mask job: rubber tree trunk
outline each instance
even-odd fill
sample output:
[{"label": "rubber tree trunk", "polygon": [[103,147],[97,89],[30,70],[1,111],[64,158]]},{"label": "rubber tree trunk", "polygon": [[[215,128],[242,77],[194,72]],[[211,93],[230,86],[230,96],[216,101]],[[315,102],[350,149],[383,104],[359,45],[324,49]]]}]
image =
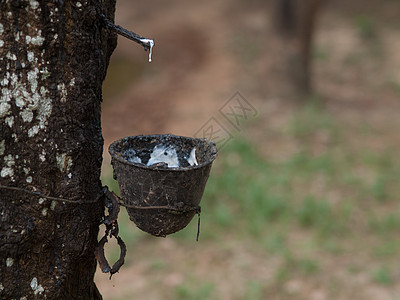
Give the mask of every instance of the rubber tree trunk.
[{"label": "rubber tree trunk", "polygon": [[312,91],[312,46],[316,23],[322,0],[277,0],[277,7],[278,25],[285,44],[285,52],[289,76],[291,81],[298,91],[304,94],[310,94]]},{"label": "rubber tree trunk", "polygon": [[0,184],[37,191],[47,195],[81,201],[86,203],[77,204],[50,200],[18,191],[0,190],[0,299],[102,299],[93,281],[96,265],[94,254],[100,220],[104,212],[101,198],[95,202],[101,192],[100,171],[102,159],[103,143],[100,121],[102,86],[110,56],[116,45],[116,36],[103,29],[99,13],[102,9],[109,19],[113,20],[116,0],[44,1],[0,0]]}]

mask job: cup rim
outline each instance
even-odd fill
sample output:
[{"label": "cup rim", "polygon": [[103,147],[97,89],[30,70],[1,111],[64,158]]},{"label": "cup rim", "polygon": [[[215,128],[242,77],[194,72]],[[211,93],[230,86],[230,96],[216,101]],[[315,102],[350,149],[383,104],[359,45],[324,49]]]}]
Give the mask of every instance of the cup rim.
[{"label": "cup rim", "polygon": [[[123,164],[130,165],[143,169],[147,170],[151,170],[173,172],[178,172],[199,169],[211,164],[218,157],[217,153],[218,151],[215,143],[207,138],[195,138],[191,137],[181,136],[170,134],[154,134],[150,135],[143,135],[129,136],[121,138],[111,143],[108,149],[109,153],[111,156],[112,160],[116,160]],[[205,142],[211,146],[211,152],[210,159],[207,161],[198,165],[191,166],[179,168],[160,168],[156,166],[149,166],[139,163],[132,162],[128,161],[121,156],[123,155],[117,155],[118,152],[115,148],[121,143],[129,139],[133,139],[144,138],[142,137],[150,138],[154,138],[158,139],[162,137],[182,138],[188,140],[193,140]]]}]

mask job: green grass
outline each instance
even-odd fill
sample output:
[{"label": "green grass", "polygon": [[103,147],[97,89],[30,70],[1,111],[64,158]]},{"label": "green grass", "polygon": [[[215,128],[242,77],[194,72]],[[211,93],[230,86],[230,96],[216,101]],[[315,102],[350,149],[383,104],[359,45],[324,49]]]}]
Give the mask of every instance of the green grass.
[{"label": "green grass", "polygon": [[174,299],[187,300],[199,300],[218,299],[214,297],[215,284],[211,282],[202,282],[198,283],[190,282],[185,282],[185,283],[178,285],[175,290],[175,295]]},{"label": "green grass", "polygon": [[400,241],[395,240],[391,240],[389,241],[384,241],[372,249],[374,256],[378,257],[379,258],[384,258],[388,257],[395,256],[399,253],[400,249]]},{"label": "green grass", "polygon": [[390,85],[392,89],[392,90],[398,94],[400,94],[400,83],[396,81],[392,81],[391,80]]},{"label": "green grass", "polygon": [[327,201],[322,199],[317,200],[312,196],[308,196],[304,198],[297,212],[297,217],[299,222],[301,226],[308,227],[317,227],[325,229],[330,226],[335,222],[333,218],[333,213],[331,205]]},{"label": "green grass", "polygon": [[358,15],[354,20],[354,24],[359,34],[362,39],[371,39],[375,37],[376,37],[376,26],[372,19],[368,16],[364,15]]},{"label": "green grass", "polygon": [[370,220],[370,226],[373,231],[379,234],[392,233],[398,232],[400,229],[400,212],[390,212],[382,216],[376,217],[372,217]]},{"label": "green grass", "polygon": [[307,259],[302,259],[298,262],[299,266],[299,268],[303,274],[308,275],[312,275],[316,273],[319,269],[320,268],[319,265],[318,261],[317,261],[313,259],[309,259],[305,258]]},{"label": "green grass", "polygon": [[306,142],[310,141],[310,138],[323,134],[323,135],[327,135],[330,140],[337,138],[338,130],[337,126],[335,125],[332,117],[323,109],[320,97],[318,95],[314,95],[309,99],[309,103],[300,110],[293,118],[289,128],[289,133],[296,138],[301,139]]},{"label": "green grass", "polygon": [[[389,151],[374,153],[367,149],[350,149],[344,140],[343,133],[346,129],[336,124],[322,108],[312,105],[299,112],[294,118],[286,133],[298,140],[299,150],[285,160],[276,161],[260,154],[263,149],[258,149],[257,145],[243,138],[237,137],[224,148],[215,164],[202,201],[203,210],[202,219],[202,239],[223,240],[226,234],[239,238],[253,238],[262,248],[275,255],[287,256],[287,248],[297,247],[291,241],[289,232],[303,232],[311,241],[310,252],[302,245],[298,250],[303,251],[295,265],[306,273],[318,273],[320,265],[308,261],[303,255],[310,255],[319,248],[333,255],[339,255],[351,247],[358,247],[357,241],[373,238],[383,245],[386,238],[394,238],[400,227],[400,216],[394,211],[388,213],[380,209],[381,204],[400,208],[396,201],[400,190],[396,182],[400,182],[400,171],[395,152]],[[394,257],[397,246],[390,245],[379,249],[375,247],[358,249],[374,256]],[[322,132],[325,136],[326,145],[320,153],[314,154],[311,144],[318,142]],[[282,277],[292,274],[283,267],[277,276]],[[188,235],[179,233],[178,238],[184,238]],[[196,228],[191,227],[191,239]]]},{"label": "green grass", "polygon": [[242,298],[242,299],[255,300],[260,300],[264,299],[262,292],[263,283],[256,281],[251,280],[246,283],[246,290],[245,294]]},{"label": "green grass", "polygon": [[391,272],[388,267],[384,266],[381,266],[373,271],[372,274],[372,278],[378,283],[382,285],[391,285],[393,282],[393,277]]},{"label": "green grass", "polygon": [[359,15],[354,19],[354,23],[356,28],[359,33],[360,37],[364,39],[371,39],[375,37],[376,35],[376,27],[373,21],[369,16],[363,15]]},{"label": "green grass", "polygon": [[278,283],[282,283],[287,282],[289,278],[296,276],[300,276],[304,278],[306,276],[312,276],[317,273],[320,269],[320,262],[316,259],[305,256],[306,257],[301,257],[295,256],[293,252],[288,249],[283,253],[283,258],[284,260],[282,264],[275,274],[275,281]]},{"label": "green grass", "polygon": [[[212,173],[205,193],[203,202],[206,210],[212,212],[211,220],[207,220],[205,215],[203,225],[208,226],[205,222],[212,222],[211,226],[214,230],[218,229],[222,230],[229,229],[255,236],[263,235],[268,227],[278,223],[284,225],[288,222],[301,227],[315,229],[325,232],[343,227],[336,222],[348,220],[348,203],[342,203],[334,207],[321,195],[313,195],[308,192],[309,183],[322,175],[330,177],[334,182],[337,167],[334,157],[330,154],[314,157],[305,152],[300,152],[284,162],[277,163],[264,161],[254,152],[254,148],[248,143],[242,140],[234,140],[227,148],[226,152],[239,151],[241,159],[241,167],[233,166],[229,160],[222,157],[218,167],[224,170],[219,174]],[[343,181],[338,183],[346,185]]]},{"label": "green grass", "polygon": [[[283,132],[298,144],[298,151],[280,160],[273,159],[255,143],[237,136],[224,147],[214,165],[201,203],[202,209],[200,242],[223,244],[228,241],[241,240],[254,251],[277,257],[283,262],[275,269],[274,283],[281,284],[294,277],[307,277],[318,276],[323,270],[319,255],[334,257],[352,251],[372,260],[379,258],[385,265],[395,258],[400,249],[400,243],[395,242],[400,228],[400,206],[397,202],[400,191],[400,165],[395,151],[374,152],[368,149],[351,148],[346,142],[344,132],[348,129],[338,125],[319,105],[311,104],[296,114]],[[190,278],[174,289],[175,299],[217,299],[217,288],[213,283],[202,281],[198,278]],[[119,220],[121,235],[127,244],[135,246],[146,235],[136,228],[122,208]],[[194,243],[197,229],[197,217],[187,227],[171,237],[182,243]],[[257,281],[248,280],[243,294],[246,299],[263,299],[264,287]],[[384,266],[371,271],[370,276],[377,284],[388,285],[393,282],[393,274]],[[117,191],[117,186],[110,175],[103,178],[103,184],[107,184],[111,189]],[[166,267],[162,260],[151,262],[151,269],[163,271]],[[318,152],[314,151],[315,145],[323,144]],[[367,131],[364,135],[375,134]],[[354,262],[357,267],[361,262]],[[112,258],[117,255],[111,253]]]}]

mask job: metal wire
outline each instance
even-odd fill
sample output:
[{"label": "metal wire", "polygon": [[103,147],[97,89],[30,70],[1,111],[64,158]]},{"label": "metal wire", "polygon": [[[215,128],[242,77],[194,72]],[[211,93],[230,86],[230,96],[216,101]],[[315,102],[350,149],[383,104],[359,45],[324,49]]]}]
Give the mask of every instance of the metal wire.
[{"label": "metal wire", "polygon": [[28,190],[23,188],[6,186],[0,184],[0,189],[4,189],[18,191],[26,193],[51,200],[64,202],[78,204],[86,204],[95,203],[103,196],[107,196],[107,192],[111,193],[116,199],[118,204],[127,208],[133,209],[144,210],[163,209],[173,211],[174,213],[183,214],[190,212],[194,212],[198,215],[198,219],[196,241],[200,240],[199,239],[200,231],[200,220],[201,208],[200,206],[194,207],[190,207],[182,209],[169,206],[139,206],[131,205],[123,203],[119,197],[114,193],[109,191],[107,185],[103,189],[103,193],[97,197],[95,201],[90,201],[74,200],[57,197],[47,196],[40,192],[36,192]]},{"label": "metal wire", "polygon": [[0,184],[0,189],[4,189],[11,190],[19,191],[27,193],[40,197],[45,198],[51,200],[64,202],[71,203],[81,204],[94,203],[98,201],[99,197],[92,201],[74,200],[57,197],[49,196],[42,194],[44,193],[39,192],[31,191],[23,188],[6,186]]},{"label": "metal wire", "polygon": [[[108,189],[107,187],[104,187],[103,193],[94,201],[90,201],[74,200],[57,197],[49,196],[45,195],[40,192],[31,191],[23,188],[6,186],[0,184],[0,189],[5,189],[19,191],[31,194],[40,197],[45,198],[51,200],[65,202],[69,203],[84,204],[93,203],[97,202],[99,198],[105,194]],[[112,192],[118,200],[118,204],[127,208],[143,210],[161,209],[165,209],[180,213],[185,213],[193,211],[197,213],[201,210],[200,206],[195,207],[191,207],[183,209],[177,208],[170,206],[139,206],[131,205],[123,203],[119,197]]]}]

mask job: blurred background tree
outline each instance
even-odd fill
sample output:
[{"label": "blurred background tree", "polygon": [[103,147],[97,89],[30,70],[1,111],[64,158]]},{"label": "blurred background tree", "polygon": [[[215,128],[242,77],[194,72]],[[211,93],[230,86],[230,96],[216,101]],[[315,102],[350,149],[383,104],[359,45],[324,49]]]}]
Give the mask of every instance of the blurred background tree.
[{"label": "blurred background tree", "polygon": [[285,51],[288,76],[291,81],[298,92],[308,95],[312,92],[312,67],[313,43],[322,0],[276,0],[276,22],[282,38],[285,44]]}]

